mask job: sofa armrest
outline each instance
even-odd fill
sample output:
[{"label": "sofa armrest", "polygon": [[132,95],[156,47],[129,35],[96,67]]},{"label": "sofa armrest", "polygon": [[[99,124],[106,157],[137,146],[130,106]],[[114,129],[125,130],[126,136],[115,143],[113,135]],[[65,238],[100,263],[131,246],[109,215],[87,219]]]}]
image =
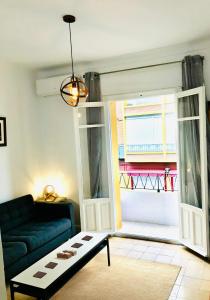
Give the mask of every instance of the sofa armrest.
[{"label": "sofa armrest", "polygon": [[48,219],[63,218],[67,218],[71,220],[72,228],[72,235],[75,235],[75,214],[74,207],[73,203],[70,202],[66,203],[58,203],[38,202],[34,202],[35,208],[35,216],[42,219]]}]

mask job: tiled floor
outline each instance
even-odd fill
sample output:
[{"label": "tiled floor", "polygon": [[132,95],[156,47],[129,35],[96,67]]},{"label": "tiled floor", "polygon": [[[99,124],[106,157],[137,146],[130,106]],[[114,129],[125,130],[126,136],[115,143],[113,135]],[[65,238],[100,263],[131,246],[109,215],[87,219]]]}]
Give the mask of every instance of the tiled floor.
[{"label": "tiled floor", "polygon": [[121,233],[139,235],[147,237],[151,237],[156,238],[170,240],[178,240],[178,227],[174,226],[170,226],[154,224],[149,223],[135,222],[129,222],[123,221],[123,225],[121,229],[118,231]]},{"label": "tiled floor", "polygon": [[181,266],[182,268],[174,286],[169,300],[210,300],[210,264],[200,257],[187,250],[186,248],[182,246],[163,243],[148,241],[115,237],[110,240],[111,255],[119,255],[131,257],[137,259],[141,259],[155,261],[163,263],[173,264]]}]

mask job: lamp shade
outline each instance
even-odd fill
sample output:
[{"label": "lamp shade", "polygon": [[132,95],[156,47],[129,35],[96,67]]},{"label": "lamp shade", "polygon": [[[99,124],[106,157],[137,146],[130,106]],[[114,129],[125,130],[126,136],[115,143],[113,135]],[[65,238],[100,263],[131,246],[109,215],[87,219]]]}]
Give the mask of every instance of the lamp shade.
[{"label": "lamp shade", "polygon": [[83,81],[79,78],[75,76],[71,76],[64,79],[62,83],[61,82],[60,92],[63,99],[67,104],[74,107],[77,106],[80,100],[84,99],[83,101],[85,101],[88,95],[88,91]]}]

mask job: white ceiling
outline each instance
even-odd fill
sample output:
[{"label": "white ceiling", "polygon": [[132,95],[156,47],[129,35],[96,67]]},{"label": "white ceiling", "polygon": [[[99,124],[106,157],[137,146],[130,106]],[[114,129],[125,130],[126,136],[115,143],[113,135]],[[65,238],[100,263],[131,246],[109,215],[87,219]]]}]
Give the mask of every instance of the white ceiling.
[{"label": "white ceiling", "polygon": [[69,62],[69,44],[68,25],[62,22],[62,14],[74,14],[78,21],[72,25],[74,59],[78,62],[85,62],[162,47],[194,40],[208,36],[210,32],[210,0],[93,0],[0,0],[0,60],[7,60],[24,64],[33,67],[45,67],[59,65]]}]

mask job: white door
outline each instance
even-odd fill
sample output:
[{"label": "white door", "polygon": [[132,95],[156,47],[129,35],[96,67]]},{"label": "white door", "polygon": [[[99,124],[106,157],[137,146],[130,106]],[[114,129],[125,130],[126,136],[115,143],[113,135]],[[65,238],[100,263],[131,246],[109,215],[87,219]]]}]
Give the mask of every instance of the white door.
[{"label": "white door", "polygon": [[[178,129],[178,150],[179,162],[178,166],[179,172],[179,187],[180,193],[179,197],[180,231],[180,239],[183,244],[198,253],[204,256],[209,256],[209,227],[208,204],[208,188],[207,165],[207,152],[206,129],[206,112],[205,87],[194,88],[177,94],[177,107]],[[195,105],[191,105],[194,101]],[[193,109],[196,105],[197,109]]]},{"label": "white door", "polygon": [[[113,195],[110,151],[109,133],[107,115],[107,105],[102,102],[85,102],[87,103],[82,103],[76,108],[74,108],[74,120],[77,162],[78,183],[79,189],[80,210],[81,230],[87,231],[108,232],[114,232],[114,216]],[[96,130],[99,131],[102,138],[100,147],[101,151],[101,161],[99,175],[100,173],[101,191],[99,197],[98,195],[93,197],[90,184],[91,178],[91,169],[89,163],[88,132]],[[88,124],[87,117],[88,110],[94,110],[97,114],[101,114],[101,122],[94,124]]]}]

